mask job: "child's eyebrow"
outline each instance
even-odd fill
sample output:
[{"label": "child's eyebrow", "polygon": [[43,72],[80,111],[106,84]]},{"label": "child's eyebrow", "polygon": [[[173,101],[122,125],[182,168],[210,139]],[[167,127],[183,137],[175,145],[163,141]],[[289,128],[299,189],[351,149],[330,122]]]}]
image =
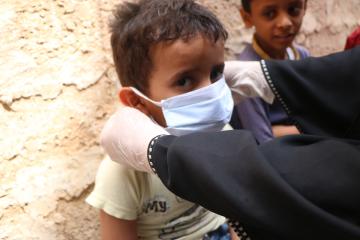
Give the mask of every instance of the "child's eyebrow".
[{"label": "child's eyebrow", "polygon": [[304,2],[304,0],[293,0],[289,3],[300,3]]},{"label": "child's eyebrow", "polygon": [[265,5],[263,8],[263,10],[270,10],[278,8],[279,7],[275,4],[270,3],[269,5]]},{"label": "child's eyebrow", "polygon": [[[271,10],[276,8],[279,6],[275,3],[269,3],[269,4],[264,6],[263,9],[264,10]],[[299,5],[303,3],[303,0],[291,0],[293,1],[289,1],[288,4],[289,5]]]},{"label": "child's eyebrow", "polygon": [[[177,80],[182,77],[190,76],[192,73],[196,72],[196,68],[186,68],[188,69],[179,70],[181,71],[177,72],[168,78],[169,82]],[[224,62],[220,62],[220,63],[213,65],[211,69],[215,69],[218,70],[223,71],[225,67],[225,63]]]},{"label": "child's eyebrow", "polygon": [[289,5],[302,5],[303,4],[303,0],[294,0],[290,2]]}]

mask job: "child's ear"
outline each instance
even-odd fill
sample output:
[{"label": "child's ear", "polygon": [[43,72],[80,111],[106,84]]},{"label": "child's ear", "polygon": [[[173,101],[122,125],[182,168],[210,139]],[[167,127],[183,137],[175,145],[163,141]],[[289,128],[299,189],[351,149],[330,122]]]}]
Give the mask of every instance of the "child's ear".
[{"label": "child's ear", "polygon": [[123,104],[126,106],[135,108],[147,115],[151,115],[150,114],[144,103],[144,100],[133,92],[131,88],[127,87],[122,87],[119,92],[119,98],[122,104]]},{"label": "child's ear", "polygon": [[253,23],[252,21],[251,14],[248,12],[242,7],[239,10],[240,14],[242,18],[246,28],[250,28],[253,27]]}]

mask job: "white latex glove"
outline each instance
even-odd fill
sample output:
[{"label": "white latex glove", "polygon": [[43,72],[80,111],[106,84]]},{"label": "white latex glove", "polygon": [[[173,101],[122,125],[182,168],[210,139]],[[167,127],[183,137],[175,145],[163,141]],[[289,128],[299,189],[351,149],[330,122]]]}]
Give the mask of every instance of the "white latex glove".
[{"label": "white latex glove", "polygon": [[261,67],[260,62],[254,61],[226,61],[224,72],[226,81],[231,90],[235,105],[241,102],[244,98],[251,97],[261,97],[265,102],[272,103],[274,99],[274,95],[266,80]]},{"label": "white latex glove", "polygon": [[147,159],[147,151],[150,141],[156,136],[164,134],[168,134],[164,129],[155,123],[147,116],[141,112],[133,108],[127,107],[121,107],[110,118],[106,123],[101,133],[101,144],[112,160],[116,162],[135,169],[139,171],[152,172]]}]

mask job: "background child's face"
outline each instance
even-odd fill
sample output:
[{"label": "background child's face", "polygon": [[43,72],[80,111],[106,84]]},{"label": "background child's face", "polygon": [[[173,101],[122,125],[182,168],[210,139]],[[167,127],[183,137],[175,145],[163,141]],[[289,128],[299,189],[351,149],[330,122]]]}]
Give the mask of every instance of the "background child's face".
[{"label": "background child's face", "polygon": [[[224,41],[218,40],[216,43],[206,38],[199,35],[187,41],[179,40],[171,42],[162,42],[153,47],[150,52],[150,56],[152,56],[153,69],[149,78],[147,96],[153,100],[158,101],[171,97],[195,90],[196,89],[207,86],[221,78],[224,67]],[[144,105],[150,114],[161,126],[167,126],[160,108],[147,101],[142,99]]]},{"label": "background child's face", "polygon": [[284,51],[293,41],[301,26],[302,20],[304,16],[306,8],[306,0],[252,0],[250,5],[251,9],[251,13],[245,12],[242,8],[241,13],[247,27],[255,26],[256,30],[255,37],[259,44],[267,53],[271,54],[274,52]]}]

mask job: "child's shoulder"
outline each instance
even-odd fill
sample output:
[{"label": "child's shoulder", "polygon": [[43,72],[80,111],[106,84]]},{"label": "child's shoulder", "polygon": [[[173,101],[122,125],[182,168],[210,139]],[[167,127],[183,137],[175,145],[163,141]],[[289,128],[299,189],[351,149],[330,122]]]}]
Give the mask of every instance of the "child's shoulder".
[{"label": "child's shoulder", "polygon": [[297,44],[294,43],[294,45],[295,49],[299,52],[301,60],[302,59],[310,56],[310,53],[308,49],[301,45]]},{"label": "child's shoulder", "polygon": [[131,185],[141,185],[146,178],[147,178],[149,174],[144,172],[140,172],[126,167],[111,160],[110,157],[106,156],[102,161],[98,169],[97,175],[96,177],[96,181],[116,183],[118,184],[126,182]]},{"label": "child's shoulder", "polygon": [[237,60],[246,61],[260,61],[261,59],[261,57],[257,54],[252,45],[253,44],[247,43],[246,42],[244,49],[239,53],[235,55]]}]

